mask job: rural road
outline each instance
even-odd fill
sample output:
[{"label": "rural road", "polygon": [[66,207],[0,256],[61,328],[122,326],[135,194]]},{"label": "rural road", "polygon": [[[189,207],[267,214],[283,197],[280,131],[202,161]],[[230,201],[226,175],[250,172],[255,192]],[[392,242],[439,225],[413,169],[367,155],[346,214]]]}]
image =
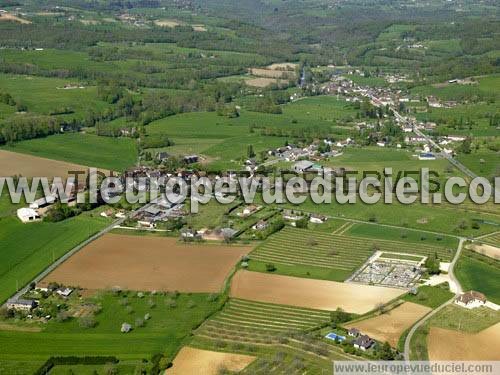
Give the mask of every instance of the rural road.
[{"label": "rural road", "polygon": [[404,360],[408,362],[410,361],[410,346],[411,340],[414,334],[417,330],[419,328],[432,317],[447,306],[453,303],[456,297],[457,297],[462,293],[462,289],[460,284],[454,273],[454,268],[460,256],[463,249],[463,246],[466,240],[465,238],[460,238],[460,240],[455,256],[450,264],[448,272],[452,282],[454,282],[457,288],[457,291],[454,297],[438,307],[425,316],[414,325],[410,330],[405,340],[404,349]]},{"label": "rural road", "polygon": [[62,256],[40,273],[31,281],[26,285],[14,294],[11,298],[16,299],[21,298],[28,290],[31,283],[38,283],[60,265],[90,243],[100,237],[109,232],[116,227],[121,225],[130,217],[142,211],[151,205],[154,202],[149,203],[130,213],[124,218],[116,220],[111,224],[97,233],[93,235],[73,248]]}]

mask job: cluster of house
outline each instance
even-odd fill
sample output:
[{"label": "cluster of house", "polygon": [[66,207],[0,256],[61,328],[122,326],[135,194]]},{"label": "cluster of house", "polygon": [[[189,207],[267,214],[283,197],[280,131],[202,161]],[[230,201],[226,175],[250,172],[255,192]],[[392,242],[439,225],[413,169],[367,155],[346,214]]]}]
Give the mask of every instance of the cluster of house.
[{"label": "cluster of house", "polygon": [[190,228],[183,228],[181,231],[181,237],[185,240],[194,240],[199,239],[211,241],[219,241],[228,240],[236,236],[236,234],[239,232],[235,229],[227,227],[212,229],[204,228],[197,230]]},{"label": "cluster of house", "polygon": [[291,225],[294,226],[295,222],[296,222],[305,218],[308,218],[309,222],[316,224],[321,224],[327,221],[327,216],[319,214],[314,213],[310,214],[305,214],[305,213],[292,210],[288,209],[284,209],[286,210],[283,210],[282,215],[283,219],[292,222]]},{"label": "cluster of house", "polygon": [[76,204],[77,194],[84,191],[85,187],[82,185],[74,185],[69,187],[70,193],[66,198],[63,193],[61,197],[54,193],[50,195],[37,199],[31,203],[26,207],[19,208],[16,213],[17,217],[24,223],[35,222],[40,220],[51,206],[55,204],[61,198],[71,206]]},{"label": "cluster of house", "polygon": [[[28,312],[36,308],[39,304],[38,300],[29,298],[19,298],[15,297],[17,298],[12,298],[7,300],[6,305],[7,309],[11,309],[17,311],[21,311]],[[73,289],[66,287],[59,287],[53,290],[45,287],[41,287],[36,290],[40,292],[47,292],[51,291],[59,296],[64,299],[68,298],[73,292]]]},{"label": "cluster of house", "polygon": [[137,221],[137,225],[142,228],[155,228],[159,222],[164,222],[170,219],[174,219],[182,217],[187,215],[182,204],[174,204],[169,202],[165,199],[157,199],[155,202],[150,204],[140,211],[135,214],[132,219]]},{"label": "cluster of house", "polygon": [[[376,344],[375,340],[374,340],[367,335],[362,334],[358,329],[354,328],[350,328],[348,331],[348,335],[353,339],[352,343],[355,348],[360,350],[365,351],[371,348]],[[326,335],[325,338],[336,341],[341,342],[345,341],[347,337],[336,334],[332,332]]]},{"label": "cluster of house", "polygon": [[458,105],[459,104],[455,101],[443,101],[434,96],[427,96],[426,98],[427,104],[428,102],[429,107],[438,108],[452,108]]}]

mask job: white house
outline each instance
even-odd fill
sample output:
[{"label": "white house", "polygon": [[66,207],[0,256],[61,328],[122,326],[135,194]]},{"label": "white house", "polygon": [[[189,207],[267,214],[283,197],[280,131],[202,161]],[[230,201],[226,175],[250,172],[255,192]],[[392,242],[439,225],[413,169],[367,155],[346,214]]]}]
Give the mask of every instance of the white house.
[{"label": "white house", "polygon": [[456,304],[463,307],[470,309],[476,308],[485,305],[486,301],[486,297],[482,293],[475,291],[468,291],[468,292],[461,294],[455,301]]},{"label": "white house", "polygon": [[30,208],[21,208],[17,210],[17,217],[24,223],[33,222],[41,219],[40,218],[40,217],[36,211]]}]

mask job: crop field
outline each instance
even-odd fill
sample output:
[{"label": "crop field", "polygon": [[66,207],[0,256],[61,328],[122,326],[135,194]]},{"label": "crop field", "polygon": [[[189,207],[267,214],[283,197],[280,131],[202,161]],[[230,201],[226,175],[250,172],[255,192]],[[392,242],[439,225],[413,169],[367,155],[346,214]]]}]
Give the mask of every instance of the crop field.
[{"label": "crop field", "polygon": [[437,253],[440,258],[449,260],[454,251],[450,252],[446,248],[421,243],[397,241],[391,241],[379,239],[367,240],[363,238],[298,229],[286,228],[271,237],[251,253],[251,258],[262,262],[277,263],[285,265],[299,265],[330,268],[352,272],[362,264],[377,250],[388,252],[402,252],[426,256]]},{"label": "crop field", "polygon": [[16,217],[7,217],[0,219],[0,285],[0,303],[8,298],[19,288],[25,285],[50,264],[83,241],[106,226],[108,220],[96,216],[91,212],[56,223],[48,223],[42,222],[38,223],[22,224]]},{"label": "crop field", "polygon": [[4,147],[5,150],[22,153],[45,158],[64,161],[84,165],[91,167],[101,168],[120,172],[136,163],[137,156],[137,152],[135,144],[133,140],[129,138],[118,138],[102,137],[94,135],[77,133],[68,133],[24,141]]},{"label": "crop field", "polygon": [[475,290],[484,293],[488,299],[495,303],[500,304],[500,266],[496,260],[479,255],[473,256],[466,252],[460,257],[455,269],[455,273],[464,290]]},{"label": "crop field", "polygon": [[435,327],[431,327],[428,337],[428,347],[430,360],[438,361],[443,360],[477,361],[500,360],[500,351],[493,349],[499,347],[500,343],[500,323],[497,324],[478,333],[474,334],[451,330]]},{"label": "crop field", "polygon": [[29,155],[4,150],[0,150],[0,168],[2,176],[14,176],[35,177],[45,177],[49,178],[56,177],[60,177],[64,178],[68,176],[68,172],[73,171],[87,171],[88,167],[81,165]]},{"label": "crop field", "polygon": [[[324,311],[288,306],[231,298],[225,306],[224,309],[209,320],[197,331],[197,335],[213,336],[222,338],[224,334],[229,334],[238,335],[238,333],[251,332],[253,340],[256,335],[266,336],[275,335],[274,340],[278,339],[280,334],[307,330],[313,328],[329,321],[329,313]],[[240,341],[245,341],[243,333]]]},{"label": "crop field", "polygon": [[401,295],[403,290],[390,288],[320,280],[316,280],[239,270],[233,278],[230,293],[232,297],[262,302],[310,308],[321,310],[335,310],[340,307],[345,311],[360,314],[367,313],[381,303],[385,303]]},{"label": "crop field", "polygon": [[167,291],[177,290],[183,292],[217,292],[221,290],[225,279],[241,257],[249,252],[252,248],[241,246],[205,245],[185,245],[178,243],[176,238],[162,237],[132,236],[108,234],[91,243],[64,263],[45,278],[42,282],[47,283],[53,281],[69,285],[77,285],[86,289],[105,289],[118,286],[124,289],[144,291],[152,291],[156,290]]},{"label": "crop field", "polygon": [[[328,370],[328,365],[333,360],[348,360],[352,358],[338,349],[306,335],[305,331],[328,322],[331,316],[328,312],[311,309],[265,303],[231,298],[220,312],[211,317],[195,333],[195,337],[190,344],[205,349],[246,354],[259,358],[243,372],[248,374],[293,373],[321,374]],[[299,371],[293,367],[293,362],[304,362],[305,367]]]},{"label": "crop field", "polygon": [[382,342],[388,342],[395,348],[401,335],[417,321],[431,311],[431,308],[409,302],[406,302],[390,311],[372,318],[345,325],[346,328],[357,328],[364,334],[366,334],[373,338]]},{"label": "crop field", "polygon": [[173,366],[168,372],[169,374],[176,375],[193,374],[202,369],[204,374],[209,375],[219,375],[221,367],[222,368],[235,372],[240,372],[257,358],[252,356],[203,350],[189,347],[184,347],[177,355],[173,362]]}]

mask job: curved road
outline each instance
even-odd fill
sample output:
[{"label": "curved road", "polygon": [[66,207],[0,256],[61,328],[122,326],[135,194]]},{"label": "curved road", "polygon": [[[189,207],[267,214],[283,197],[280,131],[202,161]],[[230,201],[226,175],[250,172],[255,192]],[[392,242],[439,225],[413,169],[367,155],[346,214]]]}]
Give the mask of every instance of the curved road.
[{"label": "curved road", "polygon": [[454,268],[461,254],[466,239],[461,237],[455,256],[450,264],[448,272],[451,280],[455,284],[457,289],[454,297],[437,308],[433,310],[416,323],[410,330],[405,340],[404,349],[404,358],[406,362],[410,361],[410,346],[411,340],[414,334],[417,330],[419,328],[432,317],[444,308],[449,305],[453,303],[455,299],[462,293],[462,289],[460,284],[454,273]]}]

